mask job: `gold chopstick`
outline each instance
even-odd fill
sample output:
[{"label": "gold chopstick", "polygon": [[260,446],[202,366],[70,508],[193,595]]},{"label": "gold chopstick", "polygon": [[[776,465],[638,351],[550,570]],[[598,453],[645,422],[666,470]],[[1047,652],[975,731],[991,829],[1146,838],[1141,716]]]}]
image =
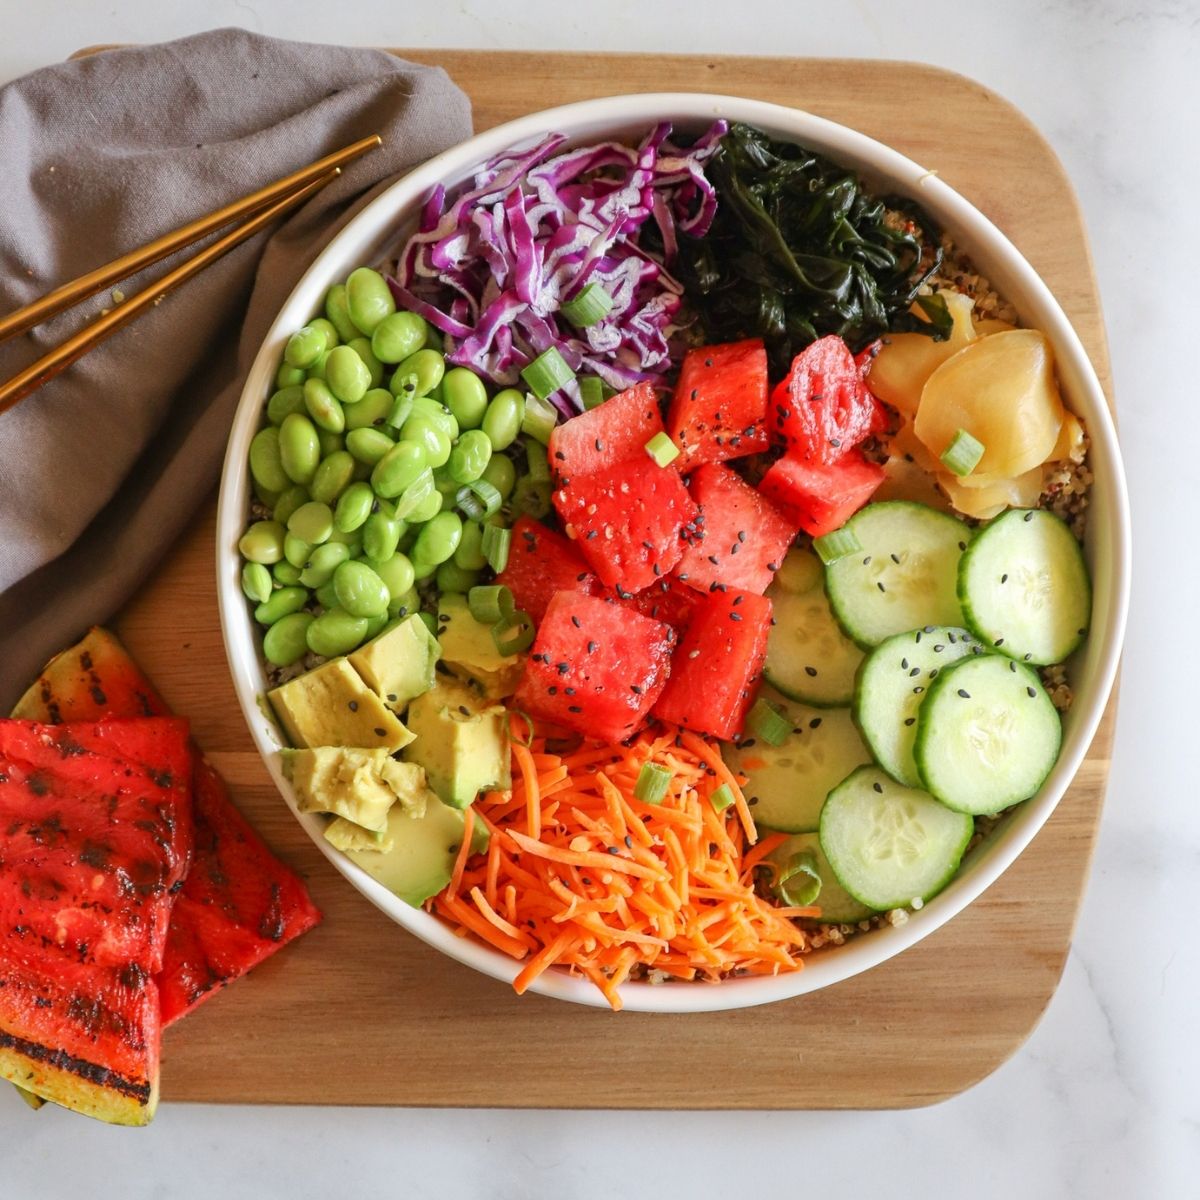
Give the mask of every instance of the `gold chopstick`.
[{"label": "gold chopstick", "polygon": [[280,199],[170,271],[155,283],[107,312],[4,384],[0,384],[0,415],[87,353],[90,349],[159,301],[171,291],[284,213],[296,207],[339,175],[341,169],[335,168]]},{"label": "gold chopstick", "polygon": [[0,341],[28,330],[86,298],[187,246],[228,224],[249,215],[357,158],[383,143],[377,134],[355,142],[246,196],[158,238],[148,244],[55,289],[28,305],[0,318]]}]

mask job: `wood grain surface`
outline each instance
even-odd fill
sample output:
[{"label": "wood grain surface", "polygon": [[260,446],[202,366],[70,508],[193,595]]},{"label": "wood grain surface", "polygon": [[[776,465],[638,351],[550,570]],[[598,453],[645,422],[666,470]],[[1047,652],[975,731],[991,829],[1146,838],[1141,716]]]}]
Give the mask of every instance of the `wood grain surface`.
[{"label": "wood grain surface", "polygon": [[[688,1108],[890,1108],[928,1104],[960,1092],[999,1066],[1031,1033],[1059,981],[1089,866],[1108,768],[1114,712],[1111,706],[1079,777],[1034,843],[1002,879],[955,920],[897,959],[830,989],[766,1007],[721,1014],[682,1015],[610,1014],[511,991],[424,946],[369,905],[322,860],[278,797],[243,725],[227,669],[218,625],[213,566],[214,496],[181,544],[116,623],[118,632],[176,710],[192,717],[194,733],[227,778],[237,801],[279,854],[307,877],[326,922],[167,1033],[162,1092],[168,1100],[348,1104]],[[1108,390],[1108,364],[1101,313],[1086,238],[1072,189],[1053,153],[1027,120],[994,93],[963,77],[915,64],[826,60],[529,54],[420,51],[406,57],[443,65],[473,99],[477,130],[559,102],[630,92],[672,90],[735,93],[807,109],[883,140],[936,170],[1011,236],[1063,303]]]}]

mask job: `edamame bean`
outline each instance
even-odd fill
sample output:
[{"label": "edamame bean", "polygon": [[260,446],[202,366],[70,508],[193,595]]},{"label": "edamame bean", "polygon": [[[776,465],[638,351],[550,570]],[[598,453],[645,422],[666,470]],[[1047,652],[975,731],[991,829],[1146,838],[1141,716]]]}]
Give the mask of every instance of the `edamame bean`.
[{"label": "edamame bean", "polygon": [[427,331],[424,344],[424,348],[429,348],[435,350],[440,353],[444,353],[445,347],[445,340],[443,334],[431,323],[427,323]]},{"label": "edamame bean", "polygon": [[[317,379],[308,379],[304,386],[304,401],[306,409],[316,426],[329,432],[339,434],[345,429],[345,416],[341,404],[327,382]],[[337,350],[347,349],[338,346]],[[348,351],[353,358],[353,351]]]},{"label": "edamame bean", "polygon": [[349,431],[346,436],[346,445],[349,452],[357,461],[373,465],[378,463],[396,444],[391,437],[381,429],[371,428],[361,428]]},{"label": "edamame bean", "polygon": [[418,562],[439,565],[452,557],[461,540],[463,527],[461,519],[455,512],[440,512],[425,523],[419,532],[413,551],[414,566]]},{"label": "edamame bean", "polygon": [[308,485],[312,479],[320,460],[320,446],[315,425],[305,414],[293,413],[284,418],[279,431],[279,447],[282,467],[289,478],[296,483]]},{"label": "edamame bean", "polygon": [[323,351],[314,364],[305,371],[305,380],[314,379],[324,381],[326,376],[326,367],[329,351]]},{"label": "edamame bean", "polygon": [[370,338],[358,337],[348,342],[348,347],[355,352],[369,372],[371,388],[379,387],[382,383],[384,375],[384,366],[372,351]]},{"label": "edamame bean", "polygon": [[280,426],[286,417],[292,413],[305,411],[303,387],[305,377],[302,374],[298,385],[286,386],[273,393],[267,403],[267,417],[271,424]]},{"label": "edamame bean", "polygon": [[418,593],[414,587],[393,600],[389,607],[389,613],[394,617],[401,618],[415,613],[419,610],[421,602]]},{"label": "edamame bean", "polygon": [[[325,369],[325,380],[334,397],[339,401],[349,404],[358,403],[372,386],[371,374],[367,366],[351,346],[342,345],[330,350]],[[307,389],[311,384],[306,384],[306,402]]]},{"label": "edamame bean", "polygon": [[437,637],[437,621],[433,614],[422,610],[418,615],[420,620],[424,623],[431,634]]},{"label": "edamame bean", "polygon": [[422,396],[414,399],[410,416],[419,415],[429,420],[450,438],[452,442],[459,436],[460,429],[457,420],[444,404],[430,396]]},{"label": "edamame bean", "polygon": [[301,571],[285,560],[282,559],[272,567],[272,573],[274,580],[282,586],[293,586],[299,583]]},{"label": "edamame bean", "polygon": [[251,442],[249,452],[249,461],[251,472],[255,481],[268,490],[281,493],[289,487],[291,482],[283,467],[280,454],[279,431],[273,426],[267,426],[257,432]]},{"label": "edamame bean", "polygon": [[362,542],[364,555],[373,561],[383,561],[392,557],[396,552],[400,536],[403,531],[403,523],[380,512],[371,514],[363,525]]},{"label": "edamame bean", "polygon": [[322,460],[332,454],[344,449],[344,439],[342,435],[318,428],[317,432],[320,455]]},{"label": "edamame bean", "polygon": [[284,361],[290,365],[305,369],[309,369],[328,348],[325,332],[322,328],[306,325],[292,334],[286,343],[283,355]]},{"label": "edamame bean", "polygon": [[344,490],[352,481],[357,460],[346,450],[338,449],[326,456],[319,465],[310,486],[310,492],[313,499],[332,506]]},{"label": "edamame bean", "polygon": [[447,468],[451,477],[459,484],[467,484],[481,478],[492,456],[492,445],[486,434],[479,430],[468,430],[462,434],[452,449]]},{"label": "edamame bean", "polygon": [[380,273],[367,267],[359,267],[351,273],[346,284],[346,301],[351,320],[363,334],[370,336],[383,319],[396,311],[396,305],[386,281]]},{"label": "edamame bean", "polygon": [[264,637],[263,644],[264,656],[274,665],[284,667],[289,666],[304,656],[308,649],[306,634],[314,619],[310,613],[296,612],[282,618],[271,625]]},{"label": "edamame bean", "polygon": [[275,388],[283,391],[289,387],[302,385],[306,377],[306,373],[303,369],[292,366],[286,362],[282,362],[275,375]]},{"label": "edamame bean", "polygon": [[449,462],[434,472],[434,485],[438,492],[444,496],[448,494],[455,495],[460,485],[450,475]]},{"label": "edamame bean", "polygon": [[502,500],[507,500],[512,491],[515,484],[516,474],[515,468],[511,460],[503,454],[493,454],[483,472],[481,478],[496,488],[500,495]]},{"label": "edamame bean", "polygon": [[264,565],[254,562],[246,562],[243,567],[241,575],[242,590],[248,599],[252,600],[257,604],[261,604],[270,598],[273,590],[273,582],[271,574]]},{"label": "edamame bean", "polygon": [[332,576],[317,588],[314,594],[318,602],[323,609],[328,610],[338,607]]},{"label": "edamame bean", "polygon": [[330,541],[315,548],[300,575],[300,583],[309,588],[319,588],[331,579],[338,567],[351,558],[351,549],[343,543]]},{"label": "edamame bean", "polygon": [[371,617],[386,613],[390,598],[390,593],[383,579],[367,564],[360,562],[346,562],[337,568],[333,580],[338,602],[353,617]]},{"label": "edamame bean", "polygon": [[367,632],[367,622],[365,618],[355,617],[342,609],[335,607],[317,616],[307,628],[306,637],[309,650],[324,657],[332,657],[351,652],[361,644]]},{"label": "edamame bean", "polygon": [[358,403],[352,405],[345,411],[347,431],[370,427],[381,428],[385,425],[396,398],[385,388],[375,388],[368,391]]},{"label": "edamame bean", "polygon": [[400,311],[390,314],[382,319],[371,335],[371,347],[375,356],[381,363],[394,364],[400,362],[424,346],[428,328],[426,321],[415,313]]},{"label": "edamame bean", "polygon": [[385,629],[389,622],[389,615],[386,611],[374,617],[367,618],[367,627],[363,642],[368,642],[376,637]]},{"label": "edamame bean", "polygon": [[401,495],[428,467],[428,455],[425,445],[419,442],[405,439],[398,442],[376,465],[371,476],[371,486],[380,497],[391,498]]},{"label": "edamame bean", "polygon": [[488,399],[484,383],[468,368],[456,367],[446,372],[442,382],[442,398],[462,429],[477,429],[481,424],[488,405]]},{"label": "edamame bean", "polygon": [[517,482],[512,495],[512,506],[516,515],[525,514],[538,521],[550,513],[552,492],[549,480],[536,480],[526,476]]},{"label": "edamame bean", "polygon": [[343,533],[335,529],[327,544],[335,542],[347,546],[351,559],[361,556],[362,544],[361,530],[357,530],[350,533]]},{"label": "edamame bean", "polygon": [[344,284],[336,284],[331,287],[326,295],[324,307],[326,316],[334,326],[340,340],[346,342],[358,336],[360,332],[351,320],[347,305],[347,290]]},{"label": "edamame bean", "polygon": [[440,383],[445,372],[445,358],[435,350],[421,349],[409,356],[400,363],[390,379],[391,391],[398,396],[404,389],[405,380],[410,376],[416,375],[416,384],[412,392],[412,396],[421,396],[429,393]]},{"label": "edamame bean", "polygon": [[280,493],[263,487],[258,481],[251,479],[253,493],[258,503],[267,508],[273,508],[279,498]]},{"label": "edamame bean", "polygon": [[239,541],[238,548],[242,556],[249,561],[266,565],[272,565],[284,557],[285,528],[281,523],[274,521],[256,521],[248,528]]},{"label": "edamame bean", "polygon": [[414,413],[404,424],[401,434],[403,439],[415,442],[423,446],[429,466],[435,469],[447,464],[451,450],[451,438],[428,417]]},{"label": "edamame bean", "polygon": [[298,611],[304,607],[308,601],[308,590],[304,587],[285,587],[276,591],[268,598],[257,606],[254,612],[254,618],[260,625],[269,626],[285,616]]},{"label": "edamame bean", "polygon": [[366,482],[356,482],[349,485],[338,500],[334,514],[334,522],[335,530],[342,533],[349,533],[359,529],[371,513],[371,508],[375,498],[371,487]]},{"label": "edamame bean", "polygon": [[308,327],[319,330],[325,337],[324,351],[330,350],[338,345],[341,339],[336,327],[326,317],[317,317],[308,322]]},{"label": "edamame bean", "polygon": [[500,451],[509,447],[518,436],[524,416],[525,403],[523,394],[515,389],[504,389],[493,397],[482,419],[481,428],[491,442],[494,451]]},{"label": "edamame bean", "polygon": [[461,569],[458,565],[451,560],[442,563],[436,570],[436,585],[440,593],[466,593],[479,582],[479,572]]},{"label": "edamame bean", "polygon": [[403,599],[413,586],[415,578],[412,565],[407,556],[401,553],[395,553],[388,559],[370,564],[387,586],[392,604]]},{"label": "edamame bean", "polygon": [[299,485],[293,485],[282,493],[274,506],[273,519],[285,525],[296,510],[309,500],[307,489]]},{"label": "edamame bean", "polygon": [[483,530],[478,521],[465,521],[463,525],[461,540],[452,560],[457,566],[466,571],[480,571],[488,563],[482,549]]},{"label": "edamame bean", "polygon": [[327,541],[333,530],[333,515],[328,505],[317,501],[309,501],[299,507],[292,515],[287,524],[288,531],[313,545],[318,545]]},{"label": "edamame bean", "polygon": [[414,508],[409,517],[410,523],[415,525],[424,524],[444,510],[446,498],[439,493],[435,489]]},{"label": "edamame bean", "polygon": [[313,547],[298,535],[287,533],[284,539],[284,556],[288,562],[298,569],[303,569],[307,564]]}]

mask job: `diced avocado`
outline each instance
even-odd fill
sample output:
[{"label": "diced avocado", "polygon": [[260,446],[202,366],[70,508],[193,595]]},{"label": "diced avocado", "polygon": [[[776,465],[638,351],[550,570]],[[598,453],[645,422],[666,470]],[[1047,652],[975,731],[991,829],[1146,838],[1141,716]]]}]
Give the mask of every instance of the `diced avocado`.
[{"label": "diced avocado", "polygon": [[394,840],[388,830],[374,832],[366,829],[354,822],[342,817],[336,817],[325,827],[324,836],[334,847],[345,852],[364,850],[380,853],[390,852],[394,846]]},{"label": "diced avocado", "polygon": [[440,677],[435,688],[414,700],[410,705],[408,719],[415,740],[404,752],[405,760],[419,764],[425,769],[429,785],[444,803],[462,809],[472,803],[481,790],[510,787],[511,783],[507,711],[496,704],[483,707],[476,693],[465,685],[445,677]]},{"label": "diced avocado", "polygon": [[436,801],[437,797],[429,788],[424,769],[415,763],[398,761],[390,757],[383,767],[381,774],[384,781],[394,793],[401,807],[412,817],[419,818],[423,816],[429,803]]},{"label": "diced avocado", "polygon": [[[422,817],[411,817],[397,805],[389,815],[385,837],[391,839],[392,847],[388,852],[348,849],[348,857],[405,902],[416,907],[443,889],[450,880],[464,831],[463,812],[433,800]],[[487,828],[477,820],[472,840],[472,852],[479,853],[487,848]]]},{"label": "diced avocado", "polygon": [[500,699],[513,694],[523,673],[519,655],[503,655],[497,650],[490,626],[475,620],[470,611],[466,597],[448,592],[439,598],[438,633],[442,658],[455,674],[467,679],[476,681],[487,698]]},{"label": "diced avocado", "polygon": [[414,612],[349,655],[349,661],[366,683],[393,710],[400,713],[410,700],[431,689],[435,681],[435,667],[439,654],[439,645],[423,621]]},{"label": "diced avocado", "polygon": [[397,797],[381,776],[388,759],[388,751],[381,749],[370,750],[336,747],[315,747],[285,754],[284,763],[290,774],[300,811],[333,813],[354,822],[368,830],[380,832],[385,829],[388,813]]},{"label": "diced avocado", "polygon": [[365,683],[345,658],[339,657],[276,688],[269,695],[270,701],[293,745],[298,748],[332,746],[396,750],[408,744],[413,736]]}]

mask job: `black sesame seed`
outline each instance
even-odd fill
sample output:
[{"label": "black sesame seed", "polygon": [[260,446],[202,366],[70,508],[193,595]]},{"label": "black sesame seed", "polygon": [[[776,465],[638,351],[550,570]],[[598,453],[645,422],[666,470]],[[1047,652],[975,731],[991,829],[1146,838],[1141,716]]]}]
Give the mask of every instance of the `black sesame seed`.
[{"label": "black sesame seed", "polygon": [[379,727],[375,727],[373,731],[376,736],[382,737],[386,736],[386,729]]},{"label": "black sesame seed", "polygon": [[740,605],[744,597],[741,593],[735,597],[733,601],[733,605],[736,606]]},{"label": "black sesame seed", "polygon": [[886,591],[885,585],[881,581],[877,581],[877,588],[881,593],[885,593]]},{"label": "black sesame seed", "polygon": [[587,653],[594,653],[598,647],[598,643],[594,640],[590,640],[587,644]]},{"label": "black sesame seed", "polygon": [[643,695],[643,690],[641,686],[634,684],[630,685],[630,689],[634,694],[639,695]]},{"label": "black sesame seed", "polygon": [[909,662],[905,656],[901,661],[901,668],[905,670],[909,669]]},{"label": "black sesame seed", "polygon": [[743,616],[739,613],[730,611],[729,618],[734,621],[741,621]]},{"label": "black sesame seed", "polygon": [[560,675],[564,675],[568,673],[569,669],[569,664],[565,661],[561,661],[556,664],[556,669]]},{"label": "black sesame seed", "polygon": [[388,693],[386,698],[389,702],[393,703],[397,702],[398,698],[397,694],[393,693]]},{"label": "black sesame seed", "polygon": [[882,786],[878,781],[872,784],[873,790],[877,793],[882,794],[883,790]]},{"label": "black sesame seed", "polygon": [[597,452],[603,452],[603,444],[600,438],[596,438],[594,442],[595,448]]},{"label": "black sesame seed", "polygon": [[624,842],[627,848],[632,848],[632,839],[631,835],[627,834],[624,839]]},{"label": "black sesame seed", "polygon": [[588,573],[585,571],[580,573],[576,577],[576,582],[582,582],[587,579]]},{"label": "black sesame seed", "polygon": [[809,727],[812,730],[819,728],[822,723],[822,718],[817,717],[810,720]]},{"label": "black sesame seed", "polygon": [[1002,637],[995,640],[994,645],[998,648],[1004,644],[1005,639]]},{"label": "black sesame seed", "polygon": [[806,674],[810,677],[817,677],[817,671],[814,667],[806,665],[804,669]]},{"label": "black sesame seed", "polygon": [[1027,686],[1027,695],[1031,698],[1035,698],[1037,694],[1035,689],[1031,686]]},{"label": "black sesame seed", "polygon": [[862,565],[865,566],[869,565],[872,560],[872,555],[867,555],[862,561]]},{"label": "black sesame seed", "polygon": [[1007,582],[1008,574],[1006,573],[1000,577],[1000,583],[1003,584]]},{"label": "black sesame seed", "polygon": [[572,615],[571,620],[572,624],[577,628],[581,628],[581,623],[577,615]]},{"label": "black sesame seed", "polygon": [[780,568],[780,563],[774,562],[768,562],[766,565],[767,569],[772,573],[777,572]]},{"label": "black sesame seed", "polygon": [[707,556],[710,563],[715,566],[720,565],[720,561],[718,557],[714,555],[709,555],[711,556]]},{"label": "black sesame seed", "polygon": [[905,719],[904,724],[906,727],[915,724],[916,718],[914,717],[909,717]]},{"label": "black sesame seed", "polygon": [[653,564],[652,569],[653,573],[656,577],[661,576],[661,567],[657,562]]},{"label": "black sesame seed", "polygon": [[558,695],[558,689],[556,685],[551,685],[548,689],[548,694],[553,695]]},{"label": "black sesame seed", "polygon": [[572,713],[577,714],[582,712],[582,708],[577,705],[568,706],[568,711]]},{"label": "black sesame seed", "polygon": [[961,688],[957,690],[957,695],[961,698],[967,699],[971,698],[969,693],[964,689]]},{"label": "black sesame seed", "polygon": [[1033,512],[1030,511],[1025,514],[1023,520],[1027,523],[1033,520]]},{"label": "black sesame seed", "polygon": [[349,711],[353,712],[357,712],[359,706],[357,701],[353,700],[348,702]]},{"label": "black sesame seed", "polygon": [[898,565],[900,563],[900,559],[898,555],[892,552],[889,556],[893,562]]},{"label": "black sesame seed", "polygon": [[585,535],[585,540],[590,540],[594,539],[597,535],[597,530],[589,530]]}]

